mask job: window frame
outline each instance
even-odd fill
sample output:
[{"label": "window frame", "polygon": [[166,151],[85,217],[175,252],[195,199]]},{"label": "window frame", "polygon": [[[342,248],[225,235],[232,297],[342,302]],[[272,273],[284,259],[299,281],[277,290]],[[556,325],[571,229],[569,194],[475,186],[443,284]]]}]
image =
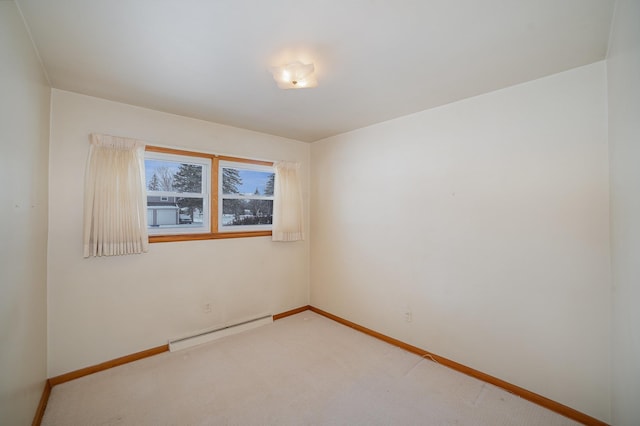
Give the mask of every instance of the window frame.
[{"label": "window frame", "polygon": [[152,145],[147,145],[144,151],[180,156],[196,157],[211,160],[211,169],[209,175],[209,214],[210,228],[209,232],[189,233],[183,233],[161,234],[149,235],[149,243],[188,241],[192,241],[216,239],[238,238],[272,236],[272,230],[250,230],[246,229],[229,231],[223,231],[219,230],[219,215],[218,211],[220,207],[221,199],[218,194],[219,188],[220,162],[243,163],[250,165],[273,167],[274,163],[269,161],[257,160],[208,153],[156,146]]},{"label": "window frame", "polygon": [[[161,202],[167,201],[171,198],[190,198],[202,199],[203,210],[209,210],[211,203],[211,190],[210,186],[211,182],[209,175],[212,171],[212,163],[211,159],[204,157],[200,157],[180,155],[149,151],[150,155],[145,152],[145,162],[147,159],[179,163],[187,163],[191,162],[192,164],[202,166],[202,183],[201,192],[197,193],[184,193],[169,191],[150,191],[147,187],[147,203],[149,196],[159,197]],[[210,215],[206,215],[201,226],[168,226],[164,228],[156,228],[151,226],[147,226],[147,231],[149,236],[164,235],[174,235],[200,233],[211,233],[211,219]],[[181,214],[180,209],[176,214]],[[150,208],[147,204],[147,210]]]},{"label": "window frame", "polygon": [[[275,174],[274,166],[266,166],[253,163],[224,160],[220,160],[218,164],[218,218],[218,225],[222,224],[223,210],[223,200],[228,199],[268,200],[274,201],[274,195],[268,196],[263,195],[253,196],[246,196],[230,194],[225,196],[222,190],[223,183],[222,178],[224,168],[271,173]],[[237,232],[244,232],[271,231],[272,224],[264,225],[234,225],[230,228],[224,229],[218,229],[218,232],[224,233]]]}]

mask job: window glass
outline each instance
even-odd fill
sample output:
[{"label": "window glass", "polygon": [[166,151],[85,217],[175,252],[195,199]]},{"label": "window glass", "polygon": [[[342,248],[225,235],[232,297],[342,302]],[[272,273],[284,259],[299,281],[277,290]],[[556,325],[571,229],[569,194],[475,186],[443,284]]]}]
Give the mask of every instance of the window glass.
[{"label": "window glass", "polygon": [[166,235],[184,233],[199,233],[210,232],[209,189],[209,179],[211,164],[210,159],[152,152],[147,152],[145,156],[145,178],[147,190],[147,218],[150,235]]},{"label": "window glass", "polygon": [[220,166],[219,187],[220,185],[219,231],[270,230],[273,219],[273,198],[275,175],[272,167],[255,165],[246,163],[221,161]]}]

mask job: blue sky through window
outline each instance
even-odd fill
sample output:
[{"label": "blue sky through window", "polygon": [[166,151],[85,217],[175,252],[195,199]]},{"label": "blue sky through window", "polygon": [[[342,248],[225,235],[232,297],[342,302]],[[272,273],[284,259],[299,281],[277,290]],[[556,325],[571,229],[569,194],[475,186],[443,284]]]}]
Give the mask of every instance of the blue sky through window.
[{"label": "blue sky through window", "polygon": [[147,188],[153,175],[158,168],[167,167],[171,173],[171,174],[175,174],[179,169],[180,163],[163,160],[145,159],[145,180]]},{"label": "blue sky through window", "polygon": [[[264,195],[267,183],[272,172],[249,170],[241,169],[237,169],[242,182],[242,183],[238,188],[239,193],[242,194],[253,195],[257,189],[261,195]],[[181,162],[177,162],[164,160],[149,159],[145,159],[145,180],[147,189],[154,174],[158,169],[167,168],[170,174],[173,175],[179,171]]]},{"label": "blue sky through window", "polygon": [[264,195],[267,182],[269,178],[273,173],[260,171],[246,170],[239,169],[238,171],[241,179],[242,179],[242,185],[238,189],[240,194],[254,194],[257,188],[261,194],[259,195]]}]

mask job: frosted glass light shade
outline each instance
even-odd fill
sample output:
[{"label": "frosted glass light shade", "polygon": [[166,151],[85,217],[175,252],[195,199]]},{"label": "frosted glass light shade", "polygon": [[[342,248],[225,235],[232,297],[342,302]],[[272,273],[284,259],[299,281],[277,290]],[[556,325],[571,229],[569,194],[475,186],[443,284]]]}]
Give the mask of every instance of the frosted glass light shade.
[{"label": "frosted glass light shade", "polygon": [[314,74],[314,64],[303,64],[300,62],[294,62],[278,67],[272,68],[273,76],[279,88],[284,89],[295,89],[316,87],[318,83]]}]

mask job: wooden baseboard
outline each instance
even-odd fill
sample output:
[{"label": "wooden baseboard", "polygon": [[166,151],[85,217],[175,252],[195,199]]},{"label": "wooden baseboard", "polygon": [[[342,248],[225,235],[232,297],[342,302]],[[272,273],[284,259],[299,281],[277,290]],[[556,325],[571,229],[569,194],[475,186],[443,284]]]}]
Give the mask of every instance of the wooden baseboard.
[{"label": "wooden baseboard", "polygon": [[48,378],[45,382],[43,392],[33,420],[32,422],[32,426],[40,426],[45,412],[49,397],[51,393],[52,386]]},{"label": "wooden baseboard", "polygon": [[279,320],[286,317],[300,313],[311,309],[311,305],[307,305],[301,307],[284,312],[277,314],[273,315],[273,319],[274,321]]},{"label": "wooden baseboard", "polygon": [[85,376],[121,365],[145,358],[165,352],[169,350],[169,345],[164,345],[121,357],[92,366],[77,370],[50,378],[49,380],[52,387],[57,385],[63,383]]},{"label": "wooden baseboard", "polygon": [[312,306],[310,306],[310,310],[330,319],[393,345],[431,360],[465,374],[501,388],[522,398],[574,420],[589,426],[608,426],[607,424],[597,419],[562,404],[540,395],[482,372],[414,346],[385,335],[342,318]]},{"label": "wooden baseboard", "polygon": [[[608,426],[606,423],[545,397],[482,372],[380,333],[357,324],[310,305],[308,305],[273,315],[274,321],[309,310],[344,325],[393,345],[431,360],[465,374],[496,386],[564,416],[589,426]],[[168,344],[157,347],[115,359],[96,365],[53,377],[46,381],[41,399],[33,421],[33,426],[39,426],[45,411],[48,399],[53,386],[91,374],[168,351]]]},{"label": "wooden baseboard", "polygon": [[[47,382],[49,387],[47,392],[50,393],[51,387],[91,374],[109,369],[121,365],[152,356],[168,351],[170,347],[167,345],[160,346],[111,360],[98,364],[50,378]],[[310,306],[308,305],[273,315],[274,321],[309,310]]]}]

